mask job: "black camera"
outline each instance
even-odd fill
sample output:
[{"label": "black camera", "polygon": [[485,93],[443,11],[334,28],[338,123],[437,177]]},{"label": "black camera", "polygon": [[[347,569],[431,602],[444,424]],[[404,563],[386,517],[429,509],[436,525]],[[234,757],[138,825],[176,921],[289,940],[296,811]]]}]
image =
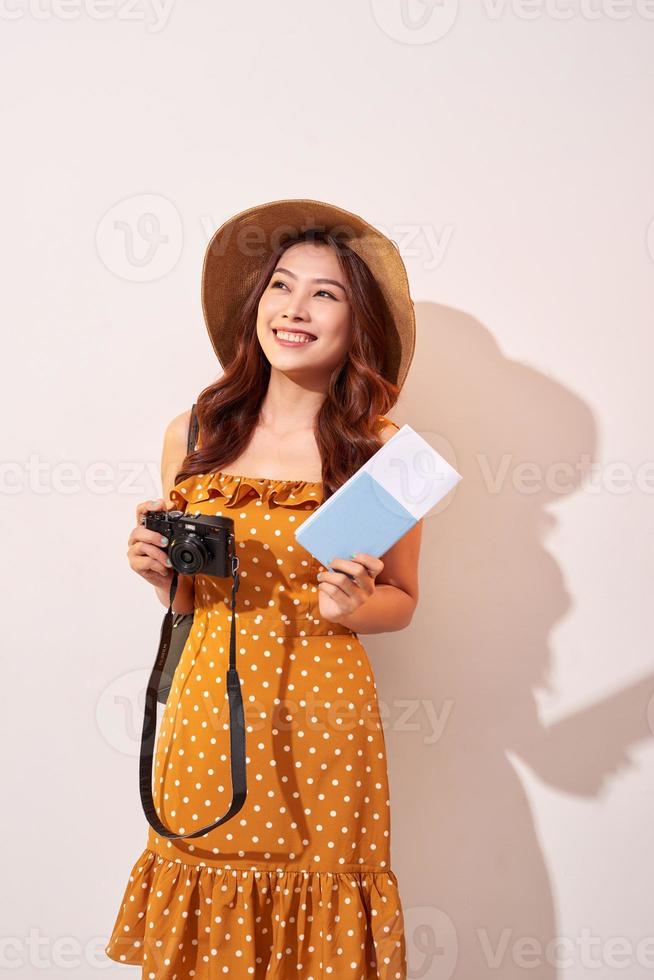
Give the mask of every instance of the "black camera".
[{"label": "black camera", "polygon": [[220,578],[231,576],[234,568],[238,568],[239,561],[235,551],[234,522],[232,518],[204,515],[193,516],[178,510],[166,511],[146,511],[140,522],[149,529],[160,533],[168,538],[168,545],[163,547],[178,573],[188,575],[202,574]]}]

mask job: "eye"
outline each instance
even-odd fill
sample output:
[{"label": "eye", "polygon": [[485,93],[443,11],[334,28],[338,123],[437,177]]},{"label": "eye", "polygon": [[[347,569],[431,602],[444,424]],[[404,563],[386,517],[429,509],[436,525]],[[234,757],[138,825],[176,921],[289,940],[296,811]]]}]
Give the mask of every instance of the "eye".
[{"label": "eye", "polygon": [[[274,280],[271,284],[271,288],[274,288],[280,285],[285,287],[283,288],[287,288],[286,284],[281,280]],[[325,289],[320,289],[322,290],[318,290],[318,294],[323,293],[331,299],[336,300],[335,296]]]}]

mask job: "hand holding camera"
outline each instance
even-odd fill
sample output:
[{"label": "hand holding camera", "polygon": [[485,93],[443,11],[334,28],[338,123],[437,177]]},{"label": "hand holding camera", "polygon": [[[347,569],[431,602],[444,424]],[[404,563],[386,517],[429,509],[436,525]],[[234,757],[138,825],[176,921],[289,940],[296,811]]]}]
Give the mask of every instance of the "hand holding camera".
[{"label": "hand holding camera", "polygon": [[137,505],[136,512],[137,525],[132,530],[129,536],[127,554],[131,568],[144,578],[149,583],[156,587],[169,589],[172,581],[173,571],[167,552],[168,542],[165,538],[165,532],[147,527],[142,521],[147,513],[166,510],[164,499],[143,501]]}]

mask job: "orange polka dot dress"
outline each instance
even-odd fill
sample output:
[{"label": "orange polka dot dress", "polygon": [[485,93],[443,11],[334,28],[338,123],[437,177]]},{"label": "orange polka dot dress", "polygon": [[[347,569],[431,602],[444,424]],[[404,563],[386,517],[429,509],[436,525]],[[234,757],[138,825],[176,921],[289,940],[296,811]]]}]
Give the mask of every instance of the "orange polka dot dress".
[{"label": "orange polka dot dress", "polygon": [[[161,838],[150,826],[146,846],[132,868],[106,952],[115,962],[142,965],[142,979],[232,978],[262,980],[406,980],[404,921],[397,880],[390,866],[390,807],[385,744],[372,668],[356,632],[320,618],[316,574],[324,567],[296,542],[294,532],[322,500],[322,483],[242,477],[220,471],[179,482],[170,495],[181,510],[232,517],[240,562],[237,601],[236,653],[246,722],[247,798],[239,813],[219,827],[193,840]],[[176,833],[192,832],[225,812],[231,799],[229,751],[229,707],[225,676],[229,660],[231,580],[196,575],[193,627],[176,671],[160,725],[154,765],[153,796],[159,817]]]}]

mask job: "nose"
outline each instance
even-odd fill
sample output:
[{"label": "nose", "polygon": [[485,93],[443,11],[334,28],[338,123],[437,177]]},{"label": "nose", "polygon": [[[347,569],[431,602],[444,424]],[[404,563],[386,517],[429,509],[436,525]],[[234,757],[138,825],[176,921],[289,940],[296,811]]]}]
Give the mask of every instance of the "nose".
[{"label": "nose", "polygon": [[283,314],[283,319],[288,319],[293,322],[299,321],[303,322],[307,318],[301,313],[293,310],[289,310]]},{"label": "nose", "polygon": [[283,314],[283,318],[287,318],[293,321],[306,319],[306,308],[301,298],[296,291],[293,295],[289,297],[285,313]]}]

